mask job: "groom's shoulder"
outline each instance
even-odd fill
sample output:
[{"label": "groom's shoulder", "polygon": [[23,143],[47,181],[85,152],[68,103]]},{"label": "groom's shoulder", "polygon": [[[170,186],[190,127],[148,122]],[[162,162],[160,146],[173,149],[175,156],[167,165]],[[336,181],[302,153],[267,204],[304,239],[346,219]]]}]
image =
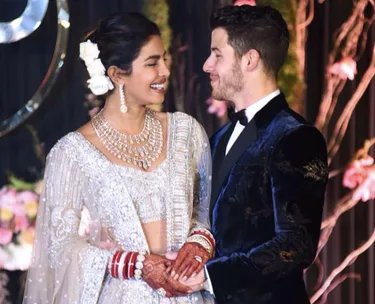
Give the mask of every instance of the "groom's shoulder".
[{"label": "groom's shoulder", "polygon": [[303,126],[308,127],[313,127],[312,123],[308,122],[304,117],[290,108],[285,108],[287,109],[284,109],[280,112],[276,116],[271,122],[268,128],[273,130],[273,131],[277,130],[280,132],[290,131],[294,129],[297,129]]},{"label": "groom's shoulder", "polygon": [[293,138],[292,142],[296,144],[299,142],[310,141],[317,141],[321,142],[325,141],[323,136],[319,130],[314,126],[314,124],[308,121],[298,113],[289,108],[287,108],[280,112],[272,121],[268,127],[266,132],[267,136],[273,138],[277,141],[281,141],[281,139]]}]

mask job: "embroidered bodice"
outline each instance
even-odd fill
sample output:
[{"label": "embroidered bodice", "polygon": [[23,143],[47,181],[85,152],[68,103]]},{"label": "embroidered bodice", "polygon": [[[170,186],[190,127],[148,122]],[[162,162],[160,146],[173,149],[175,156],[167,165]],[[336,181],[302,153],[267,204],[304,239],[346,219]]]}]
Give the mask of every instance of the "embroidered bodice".
[{"label": "embroidered bodice", "polygon": [[142,224],[166,219],[166,201],[168,185],[168,159],[165,159],[157,168],[150,172],[141,171],[141,170],[130,167],[122,167],[120,170],[120,175],[124,178],[124,182],[128,185],[128,191],[134,204]]}]

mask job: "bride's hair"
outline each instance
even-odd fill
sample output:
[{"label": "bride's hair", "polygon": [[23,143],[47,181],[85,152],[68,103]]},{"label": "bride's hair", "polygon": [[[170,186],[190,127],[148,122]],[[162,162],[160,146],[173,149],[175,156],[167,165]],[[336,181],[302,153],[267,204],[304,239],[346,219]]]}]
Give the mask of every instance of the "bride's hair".
[{"label": "bride's hair", "polygon": [[111,15],[100,21],[96,29],[87,34],[84,40],[85,41],[89,39],[92,42],[97,44],[100,52],[99,56],[106,70],[111,66],[116,66],[124,70],[128,76],[132,73],[132,63],[138,56],[142,47],[148,42],[151,36],[156,35],[160,35],[160,31],[156,24],[145,17],[142,14],[133,12],[134,13],[119,13]]}]

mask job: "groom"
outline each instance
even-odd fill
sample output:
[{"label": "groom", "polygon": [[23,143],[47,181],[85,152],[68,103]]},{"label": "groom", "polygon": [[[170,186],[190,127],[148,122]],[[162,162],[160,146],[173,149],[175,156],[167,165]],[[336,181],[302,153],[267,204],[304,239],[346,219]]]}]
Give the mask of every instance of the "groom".
[{"label": "groom", "polygon": [[278,11],[270,7],[245,6],[227,6],[214,13],[211,20],[212,32],[211,53],[204,65],[203,70],[210,74],[213,98],[232,102],[236,109],[230,116],[231,122],[222,127],[211,139],[213,160],[213,183],[211,205],[211,215],[212,231],[216,240],[216,257],[207,263],[208,276],[218,303],[283,304],[308,304],[309,300],[304,285],[303,272],[314,260],[318,244],[326,184],[328,179],[326,146],[324,138],[318,130],[307,124],[305,120],[290,109],[284,96],[277,87],[277,75],[286,58],[289,44],[289,35],[286,23]]}]

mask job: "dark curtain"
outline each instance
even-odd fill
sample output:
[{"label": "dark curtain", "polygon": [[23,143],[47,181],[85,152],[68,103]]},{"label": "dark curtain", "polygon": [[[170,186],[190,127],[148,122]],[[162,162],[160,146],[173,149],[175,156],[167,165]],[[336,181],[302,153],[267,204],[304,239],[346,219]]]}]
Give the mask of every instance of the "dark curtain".
[{"label": "dark curtain", "polygon": [[[80,0],[69,0],[69,5],[71,28],[70,26],[68,48],[65,63],[53,89],[40,108],[26,123],[35,127],[47,153],[59,138],[88,121],[89,117],[87,111],[84,106],[85,96],[88,92],[85,85],[87,74],[84,65],[78,57],[79,43],[87,32],[96,25],[99,19],[116,12],[141,11],[142,7],[142,1],[136,0],[111,0],[107,1],[93,0],[88,1]],[[55,1],[49,1],[48,11],[41,25],[33,34],[18,42],[10,44],[0,44],[0,121],[14,114],[36,91],[48,69],[55,46],[57,22]],[[24,125],[0,139],[0,186],[7,182],[6,176],[9,172],[33,182],[41,170],[41,165],[34,153],[31,134]],[[26,0],[0,0],[0,21],[8,21],[18,17],[26,6]]]},{"label": "dark curtain", "polygon": [[[176,0],[167,0],[170,8],[170,24],[172,31],[171,53],[175,55],[173,59],[171,70],[171,77],[180,85],[177,87],[173,85],[174,81],[170,81],[171,85],[164,106],[165,110],[173,112],[181,110],[195,117],[205,128],[208,135],[212,135],[220,125],[220,123],[216,116],[207,112],[208,106],[205,101],[210,97],[211,93],[209,78],[202,68],[204,63],[210,52],[210,45],[211,33],[209,25],[210,14],[216,9],[232,2],[231,0],[186,1]],[[184,88],[181,88],[181,83],[184,83]]]},{"label": "dark curtain", "polygon": [[[306,82],[307,86],[305,115],[310,122],[315,120],[324,87],[324,79],[325,67],[329,53],[332,47],[334,31],[347,19],[353,8],[352,1],[330,0],[320,4],[316,4],[315,17],[313,22],[309,28],[309,33],[306,51],[307,60],[306,65]],[[365,203],[361,202],[351,210],[345,213],[338,222],[329,242],[321,255],[322,260],[325,266],[325,274],[327,275],[344,260],[349,253],[364,243],[370,236],[375,228],[374,218],[375,214],[374,200]],[[361,99],[351,119],[349,127],[340,149],[331,164],[331,169],[344,168],[358,149],[363,146],[364,140],[375,136],[375,82],[371,81],[370,86]],[[360,281],[349,279],[345,281],[340,285],[328,296],[327,303],[338,304],[375,304],[375,257],[374,244],[368,251],[364,253],[347,269],[342,273],[358,273],[361,277]],[[365,52],[357,65],[358,73],[354,81],[348,81],[339,99],[338,110],[342,109],[353,93],[370,62],[375,39],[375,26],[373,25],[370,31]],[[338,199],[349,192],[342,187],[342,174],[331,180],[328,187],[325,209],[325,216],[329,215]],[[310,276],[315,271],[311,268],[309,281],[316,279]],[[374,158],[374,149],[370,149],[371,154]],[[328,130],[333,131],[333,123]],[[337,119],[338,115],[334,115],[333,121]],[[313,292],[310,284],[310,294]]]},{"label": "dark curtain", "polygon": [[[88,92],[84,83],[87,76],[83,65],[78,58],[78,44],[87,30],[94,26],[97,20],[113,12],[126,11],[141,11],[143,2],[139,0],[89,0],[69,0],[71,26],[67,59],[56,85],[40,109],[27,123],[35,127],[47,153],[60,137],[84,124],[89,118],[84,103],[85,96]],[[205,59],[209,53],[210,35],[208,19],[212,11],[220,6],[233,2],[229,0],[208,0],[204,1],[190,0],[168,0],[170,7],[170,23],[172,27],[172,53],[182,46],[188,47],[182,53],[180,60],[172,66],[173,76],[186,84],[182,91],[171,84],[164,106],[166,111],[175,111],[181,108],[196,117],[211,135],[220,124],[214,115],[208,115],[205,101],[210,95],[209,79],[201,69]],[[29,37],[19,42],[8,45],[0,45],[0,119],[10,116],[33,95],[47,70],[53,51],[56,38],[56,10],[54,1],[50,1],[47,15],[39,29]],[[309,29],[307,48],[306,78],[307,88],[306,92],[305,117],[314,122],[324,87],[324,74],[328,53],[332,46],[332,34],[348,16],[352,8],[352,0],[326,0],[324,4],[316,4],[315,18]],[[375,213],[373,201],[359,204],[353,209],[342,216],[322,256],[326,275],[341,262],[348,253],[359,246],[368,238],[375,226]],[[21,126],[0,140],[0,185],[5,184],[7,170],[22,178],[33,181],[38,177],[41,166],[34,154],[32,146],[32,138],[25,126]],[[346,165],[356,150],[362,146],[364,139],[375,136],[375,85],[373,81],[357,107],[353,116],[346,136],[339,152],[332,163],[332,168],[340,168]],[[360,257],[347,271],[361,274],[362,281],[347,280],[334,290],[328,298],[327,303],[338,304],[375,304],[374,288],[375,284],[375,255],[374,246]],[[358,66],[358,74],[355,80],[347,83],[340,99],[341,108],[350,97],[371,58],[372,48],[375,41],[375,27],[369,33],[368,47]],[[331,180],[328,190],[325,214],[329,214],[338,198],[346,193],[341,184],[341,176]],[[18,15],[27,1],[11,0],[18,5],[4,14],[4,8],[10,1],[0,0],[0,21],[7,21]],[[312,287],[316,272],[312,269],[307,277],[309,293],[313,293]],[[177,102],[176,97],[182,94],[183,98]]]}]

